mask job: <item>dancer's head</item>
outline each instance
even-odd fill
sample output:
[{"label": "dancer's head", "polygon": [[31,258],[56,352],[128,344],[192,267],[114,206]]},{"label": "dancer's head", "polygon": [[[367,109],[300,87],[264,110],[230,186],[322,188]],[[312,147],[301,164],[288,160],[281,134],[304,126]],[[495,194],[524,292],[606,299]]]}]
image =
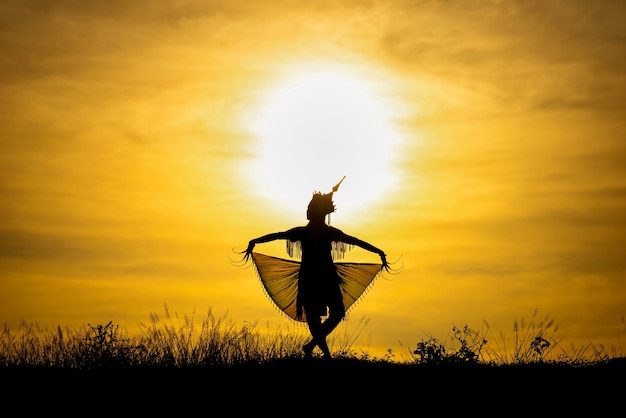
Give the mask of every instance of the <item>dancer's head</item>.
[{"label": "dancer's head", "polygon": [[318,220],[322,219],[327,215],[335,211],[335,206],[332,199],[333,192],[327,194],[323,194],[319,192],[315,192],[308,206],[307,211],[307,219],[312,220]]},{"label": "dancer's head", "polygon": [[325,216],[335,211],[335,206],[332,199],[334,192],[338,191],[338,188],[345,178],[345,175],[332,189],[331,193],[323,194],[320,192],[315,192],[307,208],[307,220],[323,220]]}]

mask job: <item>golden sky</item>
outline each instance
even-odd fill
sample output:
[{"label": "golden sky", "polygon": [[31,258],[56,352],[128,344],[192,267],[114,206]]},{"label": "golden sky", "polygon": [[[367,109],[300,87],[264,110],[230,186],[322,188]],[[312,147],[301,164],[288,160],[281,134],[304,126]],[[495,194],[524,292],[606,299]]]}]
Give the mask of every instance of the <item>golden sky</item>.
[{"label": "golden sky", "polygon": [[[565,345],[604,344],[607,351],[624,343],[626,249],[626,7],[622,1],[480,1],[290,1],[112,0],[104,2],[4,0],[0,6],[0,320],[15,327],[20,320],[72,327],[114,321],[132,331],[152,313],[163,314],[164,305],[181,314],[225,313],[237,323],[257,321],[278,327],[292,325],[269,302],[253,270],[238,268],[230,262],[251,238],[306,223],[305,211],[314,183],[327,192],[345,174],[331,224],[379,247],[404,266],[401,275],[381,277],[353,309],[344,327],[354,327],[362,317],[369,321],[361,343],[377,354],[389,348],[399,353],[431,334],[443,339],[454,325],[481,329],[485,320],[496,333],[512,334],[513,321],[538,313],[554,318]],[[315,100],[304,97],[304,109],[328,109],[339,121],[298,119],[299,103],[272,107],[272,100],[288,90],[288,80],[318,71],[340,80],[317,108],[307,108]],[[258,251],[286,258],[282,242],[257,247]],[[342,114],[346,108],[355,109],[372,99],[369,113]],[[345,260],[378,260],[356,249]],[[373,94],[350,100],[352,84]],[[331,177],[315,182],[317,172],[307,166],[311,161]],[[337,138],[332,131],[299,128],[321,125],[343,129]],[[284,121],[295,135],[278,137]]]}]

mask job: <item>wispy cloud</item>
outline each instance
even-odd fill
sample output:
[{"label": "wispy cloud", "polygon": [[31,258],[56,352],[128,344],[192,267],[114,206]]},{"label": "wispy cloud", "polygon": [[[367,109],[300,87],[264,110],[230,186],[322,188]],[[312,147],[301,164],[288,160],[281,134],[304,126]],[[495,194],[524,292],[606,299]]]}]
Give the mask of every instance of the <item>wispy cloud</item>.
[{"label": "wispy cloud", "polygon": [[[558,304],[558,312],[579,323],[585,319],[566,307],[574,301],[616,317],[625,301],[618,291],[623,269],[626,202],[625,92],[626,48],[623,27],[626,11],[621,1],[475,1],[299,2],[288,0],[257,2],[227,1],[31,1],[4,1],[0,7],[0,201],[0,266],[10,277],[2,280],[2,298],[15,300],[10,317],[37,310],[25,296],[55,291],[53,287],[31,293],[40,278],[62,277],[67,298],[79,302],[89,279],[112,277],[105,297],[110,304],[121,276],[134,292],[156,279],[165,298],[171,295],[192,306],[215,295],[226,308],[237,306],[248,313],[251,302],[266,303],[261,291],[255,299],[246,275],[228,264],[228,253],[261,230],[291,226],[276,204],[254,200],[240,168],[255,155],[254,140],[244,126],[247,115],[255,110],[261,90],[293,69],[295,63],[319,59],[353,65],[391,88],[386,98],[403,111],[396,121],[405,134],[396,163],[403,178],[376,211],[364,211],[360,225],[368,230],[355,233],[381,244],[393,259],[402,254],[408,269],[381,294],[382,311],[406,312],[410,333],[437,314],[458,317],[513,309]],[[154,310],[140,294],[133,294],[138,305]],[[193,295],[189,282],[202,287],[203,293]],[[425,312],[414,312],[418,298]],[[184,278],[185,283],[170,281],[173,276]]]}]

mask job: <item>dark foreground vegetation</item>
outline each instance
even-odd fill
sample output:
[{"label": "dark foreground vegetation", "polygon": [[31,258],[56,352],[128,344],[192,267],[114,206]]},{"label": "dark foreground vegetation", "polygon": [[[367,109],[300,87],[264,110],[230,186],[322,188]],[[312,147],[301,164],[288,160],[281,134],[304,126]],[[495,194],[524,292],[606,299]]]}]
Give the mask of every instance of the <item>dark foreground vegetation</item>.
[{"label": "dark foreground vegetation", "polygon": [[[489,402],[508,401],[519,404],[512,409],[531,411],[543,397],[542,411],[578,411],[583,404],[594,408],[595,413],[623,399],[626,388],[626,358],[614,349],[611,355],[592,345],[566,351],[557,342],[553,320],[547,319],[515,322],[514,347],[507,351],[504,344],[490,344],[487,338],[468,327],[454,328],[444,341],[431,336],[422,339],[399,358],[391,351],[379,358],[352,348],[360,330],[331,342],[334,359],[305,359],[300,350],[307,337],[306,331],[259,329],[258,324],[246,324],[239,328],[225,317],[217,318],[211,312],[197,325],[193,317],[170,316],[166,308],[165,321],[153,314],[149,325],[140,325],[141,333],[131,337],[113,323],[86,326],[76,330],[44,329],[24,321],[16,331],[5,325],[0,340],[0,378],[6,398],[22,394],[79,399],[103,400],[109,396],[120,396],[143,405],[140,413],[159,412],[184,398],[213,403],[228,402],[232,412],[243,411],[257,405],[280,414],[280,408],[289,405],[321,411],[372,412],[371,407],[384,408],[387,413],[402,406],[444,412],[449,408],[473,409]],[[333,410],[327,403],[336,402]],[[554,409],[545,405],[551,401]],[[516,411],[501,412],[506,415]]]}]

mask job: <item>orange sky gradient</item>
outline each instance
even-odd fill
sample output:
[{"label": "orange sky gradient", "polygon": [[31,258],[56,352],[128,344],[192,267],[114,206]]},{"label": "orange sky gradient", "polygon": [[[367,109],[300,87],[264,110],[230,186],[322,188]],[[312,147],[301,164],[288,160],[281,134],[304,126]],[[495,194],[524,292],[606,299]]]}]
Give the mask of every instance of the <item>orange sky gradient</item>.
[{"label": "orange sky gradient", "polygon": [[[0,321],[15,328],[21,320],[72,327],[113,321],[132,332],[165,309],[202,318],[209,309],[238,323],[248,321],[276,327],[295,326],[270,304],[253,269],[241,269],[230,263],[252,238],[306,223],[305,209],[312,191],[306,186],[287,193],[302,199],[301,210],[278,198],[267,198],[258,163],[261,144],[251,124],[262,112],[267,91],[307,68],[343,71],[371,84],[397,135],[392,142],[380,139],[390,161],[363,161],[369,175],[394,180],[381,191],[350,171],[336,196],[332,225],[384,249],[391,261],[400,259],[402,274],[379,278],[335,333],[357,326],[362,317],[370,321],[358,342],[376,356],[390,349],[399,355],[429,335],[444,339],[454,325],[481,329],[485,320],[496,334],[512,335],[514,320],[548,315],[554,319],[565,348],[602,344],[608,353],[624,354],[626,247],[626,49],[624,38],[625,4],[620,1],[328,1],[305,3],[287,0],[248,1],[7,1],[0,5]],[[279,181],[301,177],[288,152],[269,161]],[[287,259],[283,243],[259,245],[255,250]],[[356,249],[347,254],[346,261],[378,261],[376,256]],[[369,149],[353,138],[349,150]],[[366,202],[349,201],[350,194],[370,197]],[[337,156],[351,162],[351,150]],[[335,184],[323,182],[324,193]]]}]

